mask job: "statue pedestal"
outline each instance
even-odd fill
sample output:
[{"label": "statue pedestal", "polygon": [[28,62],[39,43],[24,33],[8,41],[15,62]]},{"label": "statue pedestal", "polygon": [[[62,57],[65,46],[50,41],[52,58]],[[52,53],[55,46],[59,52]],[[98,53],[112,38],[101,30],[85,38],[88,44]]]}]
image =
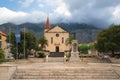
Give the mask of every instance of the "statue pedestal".
[{"label": "statue pedestal", "polygon": [[79,57],[78,52],[74,53],[71,53],[70,62],[80,62],[80,58]]},{"label": "statue pedestal", "polygon": [[80,62],[80,59],[78,53],[79,55],[78,48],[78,41],[77,40],[73,40],[72,43],[72,49],[71,53],[70,62]]}]

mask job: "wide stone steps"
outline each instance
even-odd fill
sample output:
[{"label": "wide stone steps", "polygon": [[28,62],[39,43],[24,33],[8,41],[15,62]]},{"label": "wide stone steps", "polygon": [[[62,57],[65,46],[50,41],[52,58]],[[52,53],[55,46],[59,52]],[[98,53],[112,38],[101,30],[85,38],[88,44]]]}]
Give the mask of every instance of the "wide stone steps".
[{"label": "wide stone steps", "polygon": [[18,69],[15,74],[12,80],[120,80],[120,77],[115,71],[111,70],[93,69],[84,69],[86,68],[82,69],[77,68],[73,69],[71,68],[67,68],[65,69]]}]

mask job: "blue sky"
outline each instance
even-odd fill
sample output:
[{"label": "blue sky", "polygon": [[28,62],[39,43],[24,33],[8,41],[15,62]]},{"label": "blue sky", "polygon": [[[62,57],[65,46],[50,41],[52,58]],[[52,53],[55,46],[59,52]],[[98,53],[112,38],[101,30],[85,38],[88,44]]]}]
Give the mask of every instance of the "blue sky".
[{"label": "blue sky", "polygon": [[17,24],[19,24],[27,22],[31,22],[36,23],[45,22],[47,16],[49,15],[49,16],[51,23],[65,22],[66,23],[73,22],[84,23],[93,24],[99,27],[105,27],[109,25],[114,23],[116,24],[120,24],[120,0],[0,0],[0,24],[7,23],[7,22],[11,22]]}]

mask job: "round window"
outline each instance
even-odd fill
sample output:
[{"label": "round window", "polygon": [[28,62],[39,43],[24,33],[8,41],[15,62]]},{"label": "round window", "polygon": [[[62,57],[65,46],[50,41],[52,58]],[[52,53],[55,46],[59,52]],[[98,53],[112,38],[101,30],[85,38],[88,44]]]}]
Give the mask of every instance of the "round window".
[{"label": "round window", "polygon": [[59,37],[59,34],[57,32],[56,37]]}]

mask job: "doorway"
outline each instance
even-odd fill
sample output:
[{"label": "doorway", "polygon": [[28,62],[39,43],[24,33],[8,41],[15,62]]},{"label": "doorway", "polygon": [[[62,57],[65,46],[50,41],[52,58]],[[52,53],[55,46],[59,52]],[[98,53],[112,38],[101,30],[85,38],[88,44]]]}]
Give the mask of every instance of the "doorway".
[{"label": "doorway", "polygon": [[59,52],[59,46],[56,46],[56,52]]}]

